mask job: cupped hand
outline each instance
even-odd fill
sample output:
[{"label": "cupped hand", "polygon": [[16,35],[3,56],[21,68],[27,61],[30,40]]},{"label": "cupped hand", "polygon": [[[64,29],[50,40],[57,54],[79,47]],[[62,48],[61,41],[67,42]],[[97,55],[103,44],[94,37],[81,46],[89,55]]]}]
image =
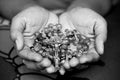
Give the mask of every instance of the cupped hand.
[{"label": "cupped hand", "polygon": [[23,61],[25,65],[29,68],[34,69],[39,69],[44,68],[46,69],[48,73],[50,73],[54,72],[54,68],[49,59],[48,58],[44,58],[39,54],[30,50],[30,47],[33,45],[35,37],[34,35],[35,33],[40,31],[41,28],[46,27],[49,23],[56,24],[58,23],[58,19],[56,15],[38,6],[33,6],[31,7],[30,7],[24,10],[19,13],[12,19],[11,30],[11,37],[14,42],[15,42],[18,53],[18,55],[24,59],[24,61]]},{"label": "cupped hand", "polygon": [[79,64],[83,64],[83,63],[95,61],[99,59],[100,55],[102,55],[104,52],[104,43],[106,39],[107,35],[107,24],[104,18],[100,15],[94,11],[90,9],[86,8],[80,8],[78,7],[64,13],[60,16],[59,20],[63,27],[63,30],[68,29],[75,29],[79,31],[79,33],[91,39],[92,42],[91,43],[89,47],[88,53],[87,54],[83,54],[80,58],[75,58],[75,57],[70,60],[71,61],[66,61],[64,65],[65,68],[68,69],[71,67],[74,67],[78,65]]}]

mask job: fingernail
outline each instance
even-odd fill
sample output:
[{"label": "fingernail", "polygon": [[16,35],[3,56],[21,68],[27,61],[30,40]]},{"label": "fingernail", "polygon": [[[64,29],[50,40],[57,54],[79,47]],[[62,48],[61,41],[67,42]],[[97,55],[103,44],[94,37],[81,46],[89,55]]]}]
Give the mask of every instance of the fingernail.
[{"label": "fingernail", "polygon": [[55,70],[54,66],[49,66],[51,67],[46,68],[46,71],[49,73],[54,73],[55,71]]},{"label": "fingernail", "polygon": [[20,50],[19,43],[19,41],[17,40],[15,41],[17,50]]},{"label": "fingernail", "polygon": [[104,44],[102,42],[101,47],[100,55],[101,54],[105,53],[104,52]]},{"label": "fingernail", "polygon": [[51,64],[50,60],[46,58],[44,58],[41,63],[44,67],[49,67]]},{"label": "fingernail", "polygon": [[65,73],[64,67],[63,69],[62,67],[59,71],[61,75],[64,75]]},{"label": "fingernail", "polygon": [[25,60],[21,61],[24,63],[25,63]]},{"label": "fingernail", "polygon": [[71,68],[70,67],[69,62],[67,61],[64,63],[64,67],[67,69]]},{"label": "fingernail", "polygon": [[85,57],[81,57],[80,60],[81,65],[82,64],[86,62],[87,62],[87,58]]},{"label": "fingernail", "polygon": [[98,52],[101,56],[102,55],[104,51],[104,44],[101,40],[101,42],[99,42],[99,46],[98,49],[99,47]]},{"label": "fingernail", "polygon": [[35,57],[35,61],[39,62],[43,59],[42,58],[39,54]]},{"label": "fingernail", "polygon": [[40,57],[36,57],[35,59],[38,63],[39,61],[40,63],[41,59]]},{"label": "fingernail", "polygon": [[74,59],[73,57],[70,61],[70,66],[73,67],[77,66],[79,64],[79,60],[78,59],[74,57]]}]

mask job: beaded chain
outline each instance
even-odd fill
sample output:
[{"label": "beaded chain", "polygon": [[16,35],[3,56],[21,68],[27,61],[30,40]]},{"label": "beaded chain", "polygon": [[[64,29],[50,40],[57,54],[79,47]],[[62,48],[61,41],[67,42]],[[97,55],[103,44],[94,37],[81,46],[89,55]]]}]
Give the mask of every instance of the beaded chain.
[{"label": "beaded chain", "polygon": [[70,60],[71,58],[76,57],[81,58],[79,57],[83,54],[86,54],[89,48],[89,46],[91,43],[91,42],[90,38],[88,38],[82,35],[76,30],[75,29],[73,30],[64,29],[66,30],[62,31],[62,25],[60,24],[52,25],[54,24],[49,24],[48,26],[43,29],[39,32],[35,33],[35,38],[33,46],[30,47],[31,50],[34,51],[39,54],[50,59],[54,66],[55,66],[56,70],[59,70],[65,62],[66,61]]}]

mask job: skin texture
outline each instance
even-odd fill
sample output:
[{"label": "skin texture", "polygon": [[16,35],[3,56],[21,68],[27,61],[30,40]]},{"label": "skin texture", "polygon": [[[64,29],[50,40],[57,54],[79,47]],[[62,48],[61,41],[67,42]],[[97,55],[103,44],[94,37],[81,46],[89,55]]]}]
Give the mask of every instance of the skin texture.
[{"label": "skin texture", "polygon": [[88,62],[96,61],[98,60],[100,56],[98,55],[102,55],[104,52],[104,43],[107,37],[107,24],[104,18],[94,11],[92,10],[91,9],[78,7],[79,8],[74,8],[74,9],[65,13],[60,16],[60,22],[63,26],[64,28],[68,28],[68,27],[72,29],[74,29],[74,28],[78,30],[80,33],[81,34],[87,37],[94,39],[94,40],[90,46],[90,50],[89,48],[88,53],[87,55],[83,55],[79,58],[75,58],[71,59],[69,62],[65,62],[68,64],[66,65],[65,66],[66,70],[67,69],[69,65],[69,67],[74,67],[79,64],[82,64]]},{"label": "skin texture", "polygon": [[49,71],[47,68],[52,66],[50,60],[46,58],[42,58],[42,56],[36,53],[31,51],[29,48],[29,47],[33,45],[34,37],[35,39],[34,33],[38,32],[42,27],[46,27],[49,23],[57,24],[58,20],[57,16],[54,14],[40,7],[36,6],[32,7],[30,7],[26,9],[14,17],[12,21],[11,28],[11,37],[14,42],[15,42],[17,50],[18,50],[18,55],[24,59],[26,60],[23,61],[28,68],[33,69],[41,69],[41,67],[44,67]]},{"label": "skin texture", "polygon": [[[92,44],[88,55],[84,55],[80,58],[74,58],[69,61],[66,61],[64,65],[64,66],[65,67],[60,69],[60,73],[63,74],[65,73],[65,69],[64,68],[69,69],[70,67],[74,67],[78,65],[79,64],[83,64],[83,63],[95,61],[99,59],[99,55],[102,55],[104,52],[104,43],[106,39],[107,31],[107,24],[105,20],[101,15],[105,15],[109,10],[112,4],[113,0],[75,0],[68,6],[67,7],[62,4],[62,2],[60,2],[59,9],[61,5],[65,6],[63,8],[66,8],[65,11],[61,11],[59,17],[53,12],[47,10],[43,8],[41,7],[42,1],[43,0],[0,0],[0,14],[4,17],[10,20],[11,20],[11,30],[10,28],[11,39],[15,42],[16,48],[18,52],[18,55],[24,59],[23,63],[29,68],[32,69],[40,69],[45,68],[45,69],[48,73],[52,73],[55,72],[54,66],[51,63],[49,59],[44,58],[36,53],[31,52],[28,47],[32,45],[33,43],[34,38],[33,34],[38,31],[43,27],[47,26],[49,23],[53,23],[54,24],[58,23],[62,24],[64,30],[65,29],[75,29],[79,30],[80,33],[88,37],[94,38],[94,42]],[[44,3],[43,7],[46,4],[47,0],[44,1]],[[56,1],[57,5],[59,2]]]},{"label": "skin texture", "polygon": [[[103,17],[98,14],[92,10],[87,8],[83,8],[79,7],[67,12],[62,14],[59,18],[54,14],[47,11],[43,9],[42,13],[41,10],[41,8],[36,6],[35,6],[25,10],[19,14],[14,17],[12,22],[13,22],[11,26],[11,34],[12,40],[16,42],[16,46],[18,51],[20,52],[17,54],[26,60],[23,61],[28,68],[33,69],[40,69],[45,68],[45,70],[49,73],[51,73],[55,72],[55,68],[54,67],[51,63],[49,59],[45,58],[44,58],[36,53],[31,52],[29,48],[33,43],[34,38],[33,34],[38,31],[43,27],[45,27],[50,23],[57,24],[59,19],[59,23],[62,24],[63,28],[63,30],[66,29],[76,29],[82,34],[90,38],[94,38],[96,40],[90,45],[90,49],[87,55],[84,55],[80,58],[73,58],[69,61],[66,61],[63,68],[60,69],[60,73],[63,74],[65,73],[65,69],[69,69],[70,67],[74,67],[78,65],[78,64],[82,64],[88,62],[95,61],[99,59],[99,55],[102,55],[104,50],[104,43],[106,39],[107,31],[107,26],[106,22]],[[43,16],[46,12],[48,16]],[[39,18],[37,14],[41,14]],[[28,14],[29,11],[29,16]],[[43,13],[44,11],[45,13]],[[36,62],[33,62],[34,61]]]}]

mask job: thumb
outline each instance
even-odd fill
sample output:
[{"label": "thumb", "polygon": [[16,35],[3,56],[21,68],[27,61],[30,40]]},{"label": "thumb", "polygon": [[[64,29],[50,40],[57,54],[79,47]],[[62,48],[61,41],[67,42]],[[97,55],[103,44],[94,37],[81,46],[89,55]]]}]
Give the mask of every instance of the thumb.
[{"label": "thumb", "polygon": [[21,33],[17,33],[16,40],[15,41],[17,49],[17,50],[21,50],[23,47],[24,42],[23,44],[24,41],[23,40],[23,35]]},{"label": "thumb", "polygon": [[99,20],[98,21],[96,24],[95,29],[95,33],[96,37],[95,42],[97,51],[100,55],[103,54],[104,50],[104,43],[107,37],[107,22],[103,19]]},{"label": "thumb", "polygon": [[22,21],[14,19],[13,18],[10,31],[10,35],[12,39],[16,44],[17,50],[21,50],[23,47],[24,42],[23,44],[24,41],[23,36],[23,34],[22,34],[24,29],[24,25],[23,25]]}]

